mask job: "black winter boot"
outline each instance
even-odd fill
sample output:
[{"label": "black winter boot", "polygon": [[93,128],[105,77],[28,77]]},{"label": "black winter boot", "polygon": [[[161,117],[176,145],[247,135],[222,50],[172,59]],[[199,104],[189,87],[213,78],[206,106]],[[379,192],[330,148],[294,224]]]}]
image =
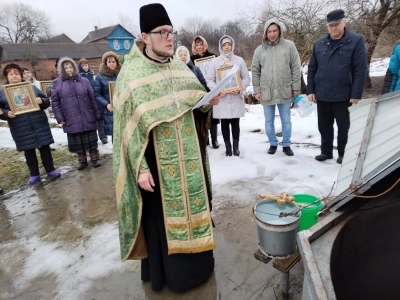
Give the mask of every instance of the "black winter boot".
[{"label": "black winter boot", "polygon": [[90,150],[91,161],[93,166],[94,167],[96,168],[101,166],[100,160],[99,157],[99,153],[98,149],[92,149],[94,150]]},{"label": "black winter boot", "polygon": [[77,170],[82,170],[86,168],[88,165],[86,156],[86,152],[80,152],[78,153],[77,154],[79,163],[77,168],[79,169]]},{"label": "black winter boot", "polygon": [[233,140],[233,154],[234,156],[238,156],[240,155],[239,146],[239,140]]},{"label": "black winter boot", "polygon": [[232,156],[232,149],[231,142],[229,141],[225,141],[226,151],[226,156]]},{"label": "black winter boot", "polygon": [[219,144],[217,139],[218,129],[218,125],[211,125],[210,130],[211,138],[212,142],[212,146],[214,149],[218,149],[219,148]]}]

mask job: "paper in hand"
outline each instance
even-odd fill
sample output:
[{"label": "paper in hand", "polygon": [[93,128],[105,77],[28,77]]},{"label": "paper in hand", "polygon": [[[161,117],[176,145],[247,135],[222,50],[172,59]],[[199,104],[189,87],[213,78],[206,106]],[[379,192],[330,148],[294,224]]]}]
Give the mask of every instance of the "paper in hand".
[{"label": "paper in hand", "polygon": [[235,64],[228,72],[227,70],[227,75],[208,93],[192,108],[192,110],[208,104],[214,97],[218,96],[225,86],[231,79],[235,75],[238,70],[239,72],[239,67]]}]

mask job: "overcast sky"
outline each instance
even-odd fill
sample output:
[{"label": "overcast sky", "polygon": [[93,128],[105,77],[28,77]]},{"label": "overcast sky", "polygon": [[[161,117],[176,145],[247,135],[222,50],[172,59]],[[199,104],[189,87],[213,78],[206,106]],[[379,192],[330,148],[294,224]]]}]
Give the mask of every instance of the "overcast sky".
[{"label": "overcast sky", "polygon": [[[101,1],[89,0],[68,0],[64,1],[44,0],[20,0],[19,2],[25,3],[42,10],[51,18],[52,30],[54,35],[64,33],[76,42],[82,41],[89,31],[94,30],[94,26],[105,27],[117,24],[119,21],[118,14],[129,15],[138,26],[139,24],[139,7],[154,2],[147,0],[105,0]],[[163,4],[169,15],[175,29],[179,29],[187,18],[200,16],[204,19],[213,19],[218,18],[222,21],[225,21],[243,16],[243,11],[250,11],[258,4],[264,2],[261,0],[202,0],[197,1],[189,0],[156,0],[154,1]],[[11,3],[16,1],[0,0],[0,3]]]}]

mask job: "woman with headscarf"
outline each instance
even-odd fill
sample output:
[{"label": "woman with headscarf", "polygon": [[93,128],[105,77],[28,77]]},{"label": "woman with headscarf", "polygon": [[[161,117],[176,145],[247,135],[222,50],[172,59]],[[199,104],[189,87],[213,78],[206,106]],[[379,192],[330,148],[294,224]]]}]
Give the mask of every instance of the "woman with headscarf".
[{"label": "woman with headscarf", "polygon": [[244,117],[245,113],[245,108],[243,92],[246,90],[250,82],[250,76],[245,62],[241,57],[234,55],[234,48],[235,44],[233,38],[227,35],[226,35],[221,38],[219,42],[220,56],[216,58],[210,63],[206,78],[207,86],[211,89],[213,89],[219,81],[218,76],[218,69],[222,67],[236,65],[239,67],[240,76],[242,83],[242,88],[228,92],[221,99],[220,103],[213,107],[213,117],[216,118],[221,119],[221,128],[226,148],[226,156],[232,156],[232,146],[230,138],[231,132],[232,130],[233,146],[233,156],[240,156],[239,146],[240,126],[240,117]]},{"label": "woman with headscarf", "polygon": [[56,119],[58,123],[63,125],[63,130],[67,135],[69,151],[73,153],[77,153],[78,159],[78,170],[82,170],[88,166],[86,151],[90,153],[92,165],[96,168],[101,166],[98,149],[97,126],[97,120],[102,120],[102,113],[95,99],[89,80],[78,74],[78,66],[72,58],[64,57],[58,61],[58,71],[59,77],[53,81],[52,98],[52,108]]},{"label": "woman with headscarf", "polygon": [[[39,105],[40,110],[17,115],[12,112],[6,98],[3,90],[0,90],[0,118],[7,121],[9,126],[10,131],[16,146],[17,151],[24,151],[26,162],[30,172],[30,177],[27,183],[32,185],[40,181],[40,173],[36,151],[38,148],[43,165],[50,179],[60,177],[60,172],[54,168],[53,159],[49,145],[55,142],[44,110],[50,106],[49,99],[34,85],[32,86],[36,98],[32,99]],[[22,82],[23,72],[19,65],[11,63],[4,67],[3,74],[7,81],[5,84],[13,84]]]},{"label": "woman with headscarf", "polygon": [[190,70],[194,73],[206,90],[208,92],[210,91],[207,86],[205,79],[199,68],[195,66],[191,60],[190,59],[190,54],[188,49],[184,46],[179,46],[176,51],[175,54],[176,58],[178,58],[188,66]]},{"label": "woman with headscarf", "polygon": [[102,63],[100,66],[99,72],[96,77],[94,87],[94,91],[95,97],[101,108],[103,109],[104,127],[105,134],[113,136],[113,108],[110,102],[109,86],[109,82],[115,82],[121,68],[119,57],[115,52],[109,51],[104,54],[102,58]]},{"label": "woman with headscarf", "polygon": [[[193,64],[196,59],[204,58],[212,56],[218,56],[208,51],[208,44],[204,37],[200,36],[196,36],[193,40],[192,45],[192,51],[193,55],[190,58]],[[219,120],[213,117],[211,120],[211,124],[210,131],[212,147],[215,149],[219,149],[219,144],[217,138]],[[208,74],[203,74],[204,78]]]}]

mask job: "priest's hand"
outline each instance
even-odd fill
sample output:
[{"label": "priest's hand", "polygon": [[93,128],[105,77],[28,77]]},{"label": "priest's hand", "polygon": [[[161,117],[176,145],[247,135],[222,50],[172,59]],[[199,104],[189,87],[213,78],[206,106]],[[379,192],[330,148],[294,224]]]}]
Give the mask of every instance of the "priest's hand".
[{"label": "priest's hand", "polygon": [[154,192],[154,190],[155,189],[151,188],[155,186],[153,178],[150,172],[145,172],[147,173],[143,173],[139,174],[138,181],[139,186],[143,189],[150,192]]}]

